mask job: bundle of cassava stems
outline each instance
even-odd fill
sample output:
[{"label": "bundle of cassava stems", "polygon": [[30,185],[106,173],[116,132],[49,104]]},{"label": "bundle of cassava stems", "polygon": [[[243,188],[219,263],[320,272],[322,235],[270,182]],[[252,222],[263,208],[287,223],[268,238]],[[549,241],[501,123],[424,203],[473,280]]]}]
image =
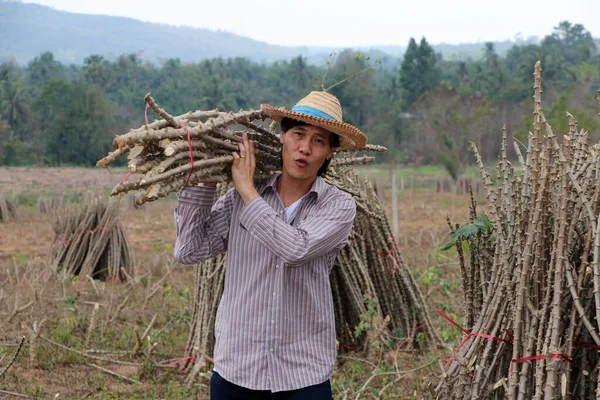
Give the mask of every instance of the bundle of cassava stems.
[{"label": "bundle of cassava stems", "polygon": [[[505,130],[503,137],[502,153],[497,168],[497,181],[493,183],[474,146],[489,203],[490,226],[471,230],[450,226],[455,233],[456,247],[460,262],[465,303],[464,340],[443,368],[443,377],[437,388],[438,399],[580,399],[599,398],[600,300],[600,151],[599,145],[591,145],[588,133],[578,128],[576,119],[567,112],[570,130],[559,136],[544,117],[541,100],[542,86],[541,65],[537,62],[534,74],[534,128],[526,145],[513,144],[521,167],[517,172],[508,159]],[[473,200],[471,208],[471,225],[477,228],[477,211]]]},{"label": "bundle of cassava stems", "polygon": [[80,275],[102,280],[111,279],[118,279],[123,280],[133,275],[135,259],[133,250],[127,234],[121,222],[121,207],[118,201],[100,196],[85,194],[79,203],[70,203],[57,208],[51,211],[50,221],[54,233],[48,256],[48,263],[55,271],[65,277]]},{"label": "bundle of cassava stems", "polygon": [[[184,187],[201,182],[227,182],[231,180],[230,169],[233,159],[231,153],[238,150],[237,143],[241,142],[243,131],[247,132],[249,139],[254,140],[256,151],[256,181],[265,180],[272,174],[280,170],[281,156],[281,145],[275,130],[275,124],[265,125],[268,116],[261,110],[241,110],[235,113],[215,110],[190,112],[174,117],[158,106],[149,92],[145,97],[146,105],[161,118],[115,138],[113,143],[115,150],[97,162],[97,165],[106,167],[127,153],[129,173],[144,174],[141,178],[120,183],[112,190],[112,195],[133,191],[137,205],[163,197]],[[332,166],[364,164],[373,161],[374,157],[358,156],[354,154],[332,160]],[[372,151],[377,152],[386,151],[384,147],[369,144],[362,152]]]}]

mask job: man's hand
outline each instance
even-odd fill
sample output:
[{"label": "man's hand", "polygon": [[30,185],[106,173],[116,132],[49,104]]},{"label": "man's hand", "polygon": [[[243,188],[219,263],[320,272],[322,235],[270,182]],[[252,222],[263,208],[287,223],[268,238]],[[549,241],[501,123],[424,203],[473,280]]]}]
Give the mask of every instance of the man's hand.
[{"label": "man's hand", "polygon": [[238,144],[239,150],[239,154],[233,151],[232,155],[234,159],[232,167],[232,177],[235,189],[241,196],[245,204],[258,195],[258,194],[254,186],[254,176],[256,165],[255,158],[254,145],[253,141],[249,141],[245,131],[242,136],[242,142]]}]

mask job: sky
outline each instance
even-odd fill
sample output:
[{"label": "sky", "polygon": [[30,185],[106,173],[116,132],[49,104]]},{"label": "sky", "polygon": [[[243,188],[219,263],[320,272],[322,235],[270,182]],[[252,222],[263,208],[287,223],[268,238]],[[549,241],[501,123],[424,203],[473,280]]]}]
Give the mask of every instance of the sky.
[{"label": "sky", "polygon": [[79,13],[124,16],[144,21],[227,31],[272,44],[295,46],[345,46],[360,47],[378,45],[406,45],[412,36],[418,40],[424,36],[430,44],[451,44],[511,40],[533,36],[544,37],[562,20],[582,24],[596,38],[600,37],[600,0],[547,0],[543,2],[527,0],[417,0],[409,2],[398,0],[201,0],[26,0],[22,2],[46,5],[59,10]]}]

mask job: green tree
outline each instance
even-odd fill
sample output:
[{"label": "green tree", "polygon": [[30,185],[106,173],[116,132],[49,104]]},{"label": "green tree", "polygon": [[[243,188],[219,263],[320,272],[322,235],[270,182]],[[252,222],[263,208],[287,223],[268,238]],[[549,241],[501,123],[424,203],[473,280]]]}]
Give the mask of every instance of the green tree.
[{"label": "green tree", "polygon": [[91,85],[82,81],[77,81],[70,83],[62,79],[51,79],[42,88],[39,97],[35,100],[33,107],[39,119],[39,123],[44,148],[45,162],[51,165],[58,165],[67,164],[92,166],[101,154],[108,152],[112,136],[111,127],[110,109],[97,85]]},{"label": "green tree", "polygon": [[492,98],[500,98],[505,87],[507,79],[503,63],[495,50],[494,43],[488,41],[485,45],[483,61],[474,62],[474,72],[471,86],[474,90],[474,94],[480,97],[484,96]]},{"label": "green tree", "polygon": [[[486,162],[494,159],[498,152],[498,131],[505,122],[510,133],[522,129],[523,139],[531,128],[532,73],[535,62],[541,60],[543,70],[544,104],[549,120],[558,127],[566,127],[564,111],[569,110],[579,119],[580,127],[590,131],[594,141],[598,134],[596,91],[600,84],[600,55],[590,34],[580,25],[562,23],[540,43],[513,47],[503,59],[493,43],[486,43],[480,58],[447,61],[436,55],[424,38],[419,43],[412,38],[401,63],[371,69],[329,90],[342,100],[345,120],[355,124],[368,133],[370,141],[388,146],[391,151],[379,157],[380,161],[401,158],[405,161],[417,163],[447,161],[449,168],[459,172],[461,164],[473,160],[464,147],[470,139],[477,141]],[[0,63],[0,163],[13,165],[34,162],[83,164],[90,165],[110,149],[111,138],[143,123],[144,95],[151,91],[161,106],[175,116],[189,110],[218,108],[227,111],[242,108],[257,108],[263,103],[291,106],[310,91],[320,89],[325,68],[310,64],[301,56],[268,64],[260,64],[241,58],[215,58],[196,63],[186,63],[178,59],[165,59],[160,66],[145,63],[138,54],[125,54],[111,61],[98,54],[87,57],[83,65],[64,66],[57,62],[51,52],[39,55],[24,68],[12,63]],[[341,53],[329,66],[325,88],[368,67],[371,63],[368,58],[349,50]]]},{"label": "green tree", "polygon": [[348,50],[343,52],[338,56],[330,74],[333,84],[338,83],[347,78],[352,77],[344,82],[331,88],[330,92],[338,98],[343,106],[344,120],[366,129],[373,116],[374,105],[376,96],[376,85],[374,81],[373,70],[367,70],[359,75],[358,73],[368,68],[367,59],[360,53],[355,53]]},{"label": "green tree", "polygon": [[114,76],[107,88],[107,92],[111,100],[116,103],[128,108],[132,112],[136,111],[143,106],[143,97],[152,88],[158,86],[159,82],[157,82],[153,67],[149,64],[143,65],[141,60],[136,54],[120,55],[115,62],[110,64],[111,66],[110,74]]},{"label": "green tree", "polygon": [[84,59],[83,71],[84,77],[87,82],[91,84],[96,84],[103,88],[107,87],[113,79],[113,73],[110,68],[110,62],[100,55],[92,55]]},{"label": "green tree", "polygon": [[5,63],[0,66],[0,118],[6,121],[11,129],[20,139],[24,139],[30,129],[31,117],[30,104],[31,100],[27,90],[27,85],[22,72],[13,63]]},{"label": "green tree", "polygon": [[43,52],[40,56],[36,57],[29,63],[27,68],[28,72],[28,79],[31,92],[34,96],[38,94],[41,87],[51,79],[60,77],[63,71],[63,67],[59,62],[55,60],[52,52]]},{"label": "green tree", "polygon": [[402,92],[402,97],[405,107],[409,107],[414,101],[414,100],[439,84],[441,75],[438,66],[438,57],[432,48],[423,36],[418,46],[414,38],[409,39],[409,44],[402,61],[400,69],[400,84]]},{"label": "green tree", "polygon": [[578,65],[583,62],[588,61],[595,53],[597,49],[593,38],[590,32],[585,29],[583,25],[579,24],[573,24],[568,21],[562,21],[554,30],[552,34],[545,37],[541,44],[542,48],[550,52],[555,53],[561,57],[563,61],[571,65]]}]

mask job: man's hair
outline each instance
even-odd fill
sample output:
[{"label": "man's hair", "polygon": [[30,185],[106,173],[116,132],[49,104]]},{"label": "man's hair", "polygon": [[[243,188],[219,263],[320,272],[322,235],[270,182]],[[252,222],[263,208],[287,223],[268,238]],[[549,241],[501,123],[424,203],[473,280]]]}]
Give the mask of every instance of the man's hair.
[{"label": "man's hair", "polygon": [[[283,118],[280,124],[282,133],[285,133],[289,130],[297,126],[307,126],[311,124],[302,121],[296,120],[289,118]],[[340,138],[336,133],[330,132],[329,140],[329,144],[331,148],[336,148],[340,146]],[[318,171],[316,176],[321,176],[325,174],[327,170],[330,163],[330,159],[326,159]],[[282,166],[283,160],[281,157],[281,168]]]}]

